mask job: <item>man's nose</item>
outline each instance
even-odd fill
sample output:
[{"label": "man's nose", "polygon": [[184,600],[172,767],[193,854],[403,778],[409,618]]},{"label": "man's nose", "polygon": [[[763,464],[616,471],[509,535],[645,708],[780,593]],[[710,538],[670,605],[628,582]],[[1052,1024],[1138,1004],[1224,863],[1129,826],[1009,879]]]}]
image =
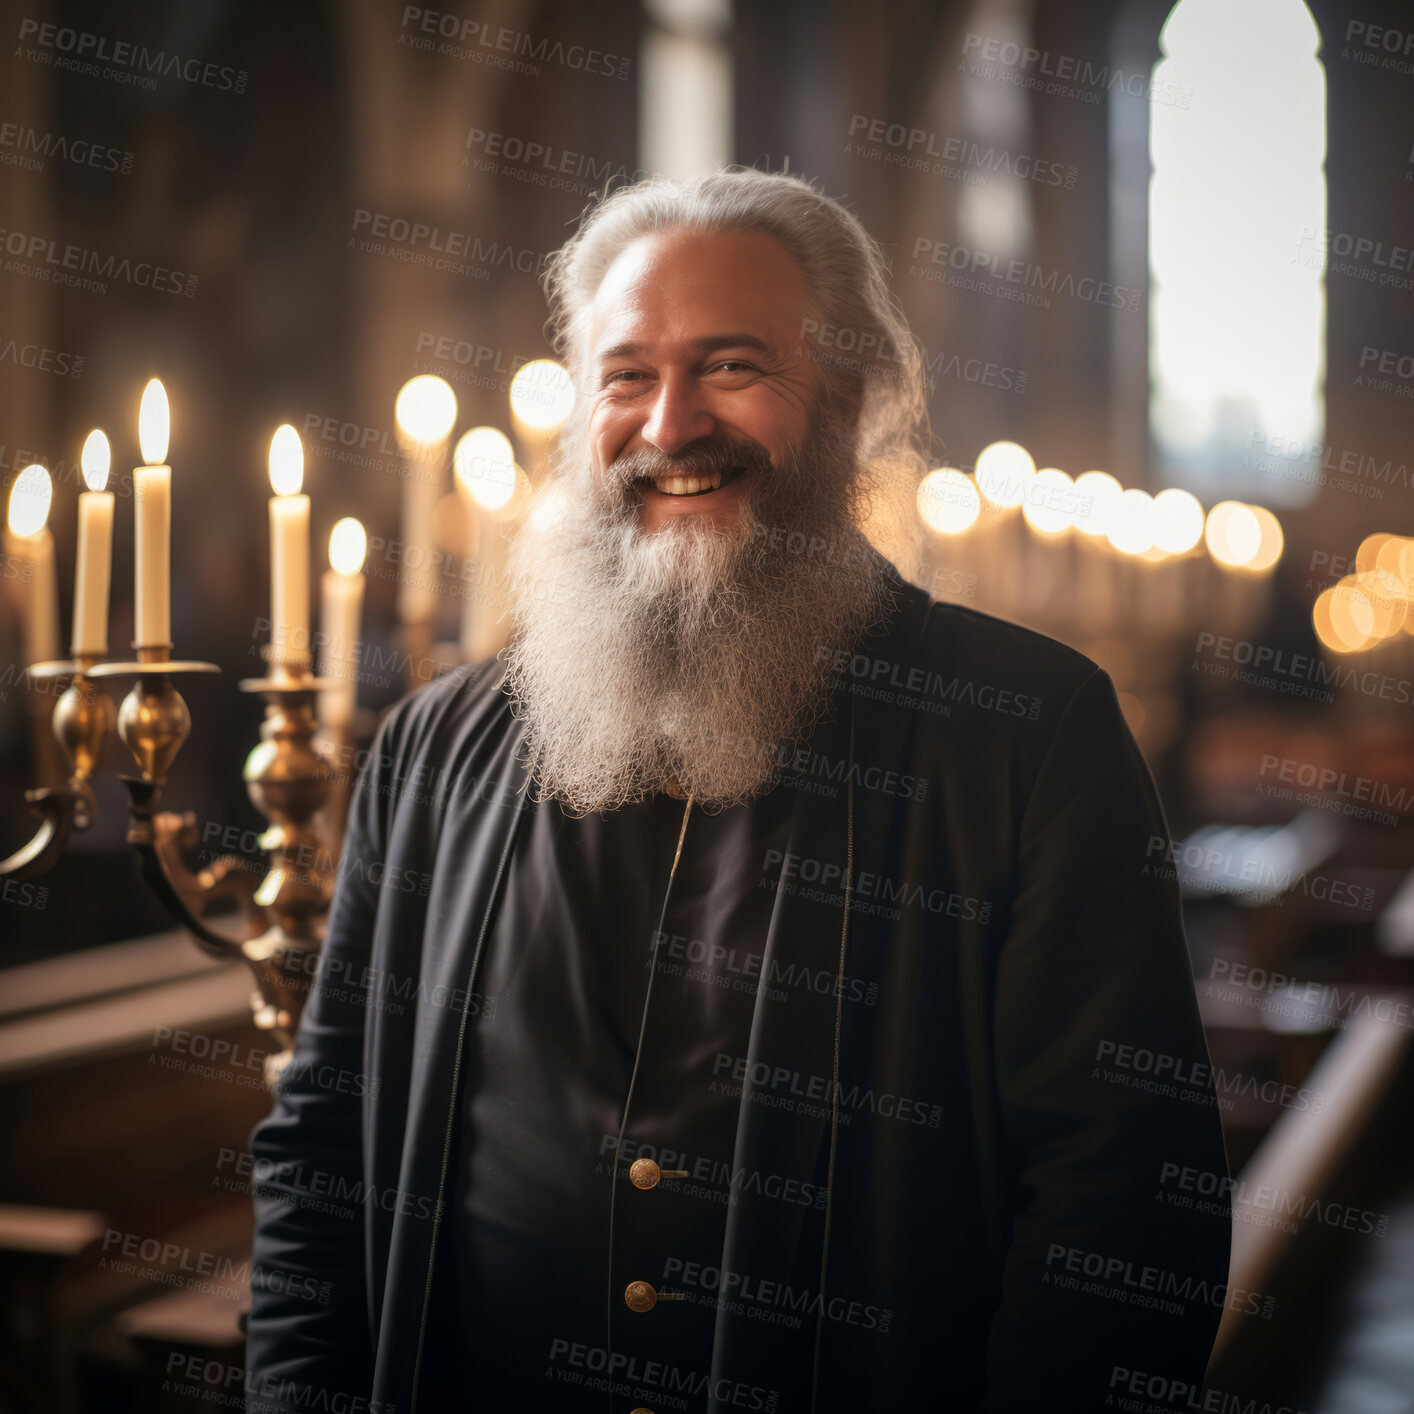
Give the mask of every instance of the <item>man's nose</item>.
[{"label": "man's nose", "polygon": [[694,380],[668,376],[662,379],[642,432],[643,439],[667,455],[674,455],[690,443],[712,432],[715,422]]}]

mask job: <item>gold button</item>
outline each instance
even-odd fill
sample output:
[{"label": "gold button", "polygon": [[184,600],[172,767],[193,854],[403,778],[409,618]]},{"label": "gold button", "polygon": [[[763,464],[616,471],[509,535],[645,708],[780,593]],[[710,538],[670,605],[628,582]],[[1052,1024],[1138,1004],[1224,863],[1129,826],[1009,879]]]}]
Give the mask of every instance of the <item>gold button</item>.
[{"label": "gold button", "polygon": [[638,1189],[645,1190],[655,1187],[662,1178],[684,1178],[688,1176],[686,1170],[663,1170],[655,1161],[641,1157],[630,1166],[629,1175],[631,1181]]},{"label": "gold button", "polygon": [[658,1299],[658,1295],[653,1286],[644,1281],[634,1281],[629,1284],[624,1293],[626,1302],[630,1309],[637,1313],[644,1313],[652,1309]]}]

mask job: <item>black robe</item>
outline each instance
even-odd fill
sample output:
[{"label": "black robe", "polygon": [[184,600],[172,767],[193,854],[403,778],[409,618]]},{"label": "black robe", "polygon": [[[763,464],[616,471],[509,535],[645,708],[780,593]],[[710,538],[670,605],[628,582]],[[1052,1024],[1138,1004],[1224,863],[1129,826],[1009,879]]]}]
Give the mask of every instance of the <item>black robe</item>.
[{"label": "black robe", "polygon": [[[741,1193],[728,1218],[718,1283],[710,1409],[1094,1411],[1131,1394],[1136,1373],[1171,1393],[1198,1387],[1224,1305],[1256,1298],[1227,1288],[1228,1216],[1166,1202],[1166,1164],[1225,1177],[1225,1153],[1161,806],[1107,675],[1086,657],[1039,634],[929,597],[896,578],[889,622],[853,653],[835,656],[833,710],[785,767],[797,780],[788,842],[775,869],[765,964],[777,978],[834,973],[832,985],[759,989],[747,1054],[723,1061],[723,1080],[740,1088],[734,1168],[826,1188],[823,1207],[784,1203],[763,1188]],[[354,799],[327,935],[289,1075],[251,1141],[257,1222],[247,1349],[247,1399],[251,1411],[346,1407],[431,1414],[455,1398],[448,1240],[463,1052],[482,1003],[477,973],[526,800],[521,734],[494,663],[461,668],[405,699],[385,716]],[[589,1384],[584,1407],[628,1411],[635,1403]],[[603,1270],[544,1274],[603,1285]]]}]

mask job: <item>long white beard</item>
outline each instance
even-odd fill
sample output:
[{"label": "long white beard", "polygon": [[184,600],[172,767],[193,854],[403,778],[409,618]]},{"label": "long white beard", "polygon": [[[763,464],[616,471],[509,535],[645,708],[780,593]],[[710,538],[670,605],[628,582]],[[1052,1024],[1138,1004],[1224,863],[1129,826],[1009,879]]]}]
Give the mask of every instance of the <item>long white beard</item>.
[{"label": "long white beard", "polygon": [[743,480],[740,523],[721,530],[705,515],[676,516],[654,533],[639,529],[639,498],[615,463],[601,482],[592,471],[582,426],[567,436],[513,540],[508,563],[515,629],[507,654],[509,691],[527,726],[526,752],[536,791],[576,814],[610,810],[668,788],[694,794],[703,803],[728,806],[771,786],[790,745],[803,737],[827,705],[831,656],[853,645],[881,616],[889,598],[882,561],[860,528],[868,490],[849,441],[818,409],[804,444],[781,467],[763,466]]}]

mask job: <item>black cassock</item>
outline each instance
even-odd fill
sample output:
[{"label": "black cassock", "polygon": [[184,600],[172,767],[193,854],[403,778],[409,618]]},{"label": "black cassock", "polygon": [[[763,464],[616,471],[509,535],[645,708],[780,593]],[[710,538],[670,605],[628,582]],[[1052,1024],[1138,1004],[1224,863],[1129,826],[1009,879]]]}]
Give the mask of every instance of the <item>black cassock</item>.
[{"label": "black cassock", "polygon": [[1141,1373],[1175,1394],[1198,1384],[1224,1306],[1259,1298],[1227,1289],[1228,1217],[1176,1207],[1162,1178],[1174,1163],[1222,1178],[1228,1171],[1160,805],[1105,672],[1047,637],[929,598],[895,578],[895,610],[879,634],[834,662],[834,705],[767,795],[714,816],[663,795],[607,817],[576,821],[529,797],[498,665],[460,668],[388,713],[356,792],[327,937],[289,1073],[252,1140],[257,1226],[247,1350],[248,1409],[360,1408],[379,1414],[485,1407],[510,1398],[531,1409],[653,1410],[1101,1410]]}]

